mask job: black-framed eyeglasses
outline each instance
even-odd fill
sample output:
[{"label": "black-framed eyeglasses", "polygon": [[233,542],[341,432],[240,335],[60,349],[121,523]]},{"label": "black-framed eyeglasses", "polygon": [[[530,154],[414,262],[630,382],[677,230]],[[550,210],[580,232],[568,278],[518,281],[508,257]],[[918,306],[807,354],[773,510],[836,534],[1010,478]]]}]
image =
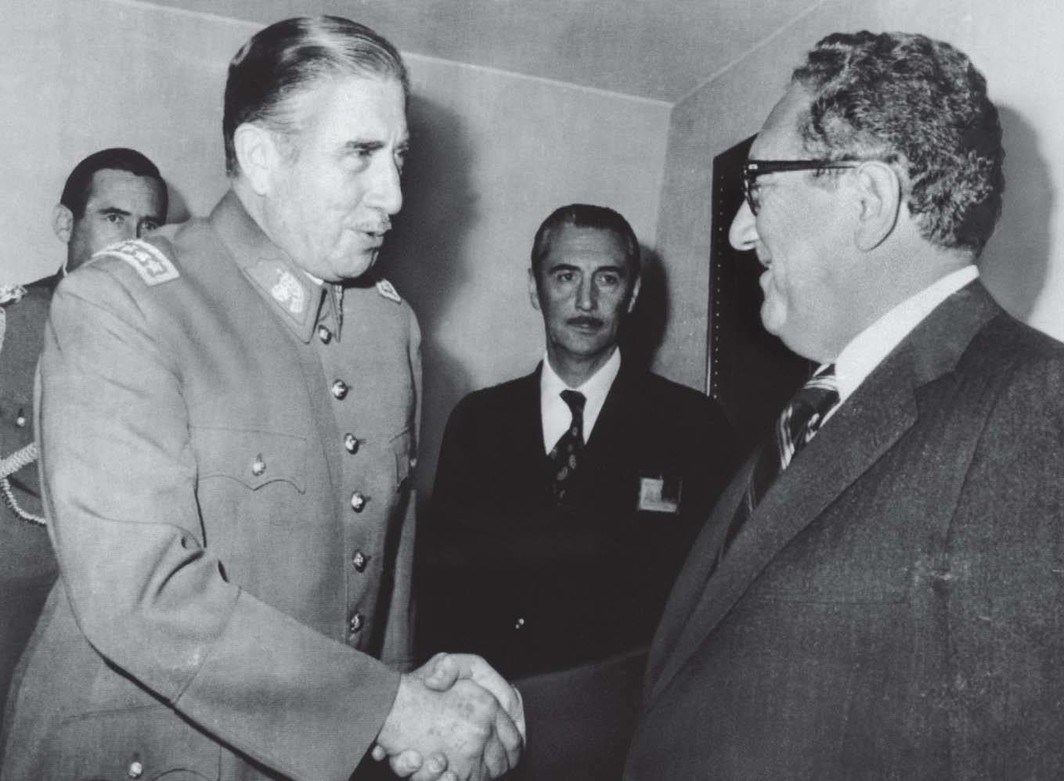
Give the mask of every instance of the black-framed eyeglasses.
[{"label": "black-framed eyeglasses", "polygon": [[756,184],[756,179],[762,175],[781,172],[802,171],[817,171],[858,167],[863,161],[840,161],[807,159],[797,160],[761,160],[751,159],[744,163],[742,169],[742,183],[744,196],[752,214],[756,216],[759,212],[761,204],[759,190]]}]

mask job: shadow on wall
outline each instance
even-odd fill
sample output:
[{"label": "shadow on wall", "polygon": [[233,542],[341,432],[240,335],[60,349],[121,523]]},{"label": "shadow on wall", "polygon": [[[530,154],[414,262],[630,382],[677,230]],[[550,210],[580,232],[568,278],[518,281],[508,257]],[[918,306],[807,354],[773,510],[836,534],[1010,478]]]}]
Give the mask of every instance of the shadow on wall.
[{"label": "shadow on wall", "polygon": [[1050,251],[1050,223],[1054,208],[1054,193],[1049,170],[1039,151],[1037,131],[1018,113],[1007,107],[1000,107],[1000,118],[1004,133],[1006,186],[1003,211],[996,231],[987,246],[979,264],[983,280],[998,302],[1015,317],[1025,320],[1029,317],[1046,280]]},{"label": "shadow on wall", "polygon": [[625,323],[623,332],[620,337],[624,360],[642,368],[649,368],[664,338],[665,328],[668,317],[668,306],[665,267],[656,251],[641,244],[642,266],[642,279],[640,292],[635,309]]},{"label": "shadow on wall", "polygon": [[424,506],[430,494],[441,440],[448,415],[459,399],[469,391],[472,380],[458,359],[447,352],[437,339],[443,316],[452,307],[455,294],[466,281],[461,255],[465,237],[476,216],[477,197],[468,177],[473,154],[462,119],[453,112],[419,96],[412,96],[407,113],[412,142],[403,177],[404,205],[383,248],[379,266],[418,315],[422,336],[423,392],[417,483],[420,517],[425,517]]}]

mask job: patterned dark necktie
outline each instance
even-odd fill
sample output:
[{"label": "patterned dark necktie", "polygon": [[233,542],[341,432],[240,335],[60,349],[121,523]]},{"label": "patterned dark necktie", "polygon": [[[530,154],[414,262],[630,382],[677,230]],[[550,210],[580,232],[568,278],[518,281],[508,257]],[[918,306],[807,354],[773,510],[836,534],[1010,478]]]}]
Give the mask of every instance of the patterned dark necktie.
[{"label": "patterned dark necktie", "polygon": [[583,412],[587,398],[577,391],[565,390],[560,395],[570,409],[572,417],[570,426],[557,442],[548,455],[553,468],[553,487],[556,498],[560,501],[564,500],[569,486],[572,482],[573,474],[578,467],[584,445],[583,426]]},{"label": "patterned dark necktie", "polygon": [[733,517],[720,553],[722,557],[746,520],[780,474],[792,461],[795,456],[816,434],[828,413],[840,401],[833,364],[820,368],[790,401],[777,419],[772,439],[764,443],[760,450],[744,495]]}]

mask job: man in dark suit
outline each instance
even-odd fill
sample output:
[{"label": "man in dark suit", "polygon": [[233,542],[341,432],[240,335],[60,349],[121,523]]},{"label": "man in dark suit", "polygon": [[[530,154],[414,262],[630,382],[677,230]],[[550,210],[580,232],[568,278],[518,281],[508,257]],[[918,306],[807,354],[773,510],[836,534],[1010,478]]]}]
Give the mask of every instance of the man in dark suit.
[{"label": "man in dark suit", "polygon": [[33,382],[51,297],[64,271],[73,271],[103,246],[128,238],[136,238],[165,222],[168,192],[156,166],[142,154],[132,149],[114,148],[93,153],[80,162],[69,175],[53,215],[53,229],[68,249],[63,267],[54,274],[23,286],[11,284],[0,290],[0,725],[6,694],[13,669],[29,637],[58,571],[44,524],[33,434]]},{"label": "man in dark suit", "polygon": [[458,404],[448,421],[437,472],[419,596],[420,646],[426,652],[447,648],[476,651],[509,677],[564,668],[647,644],[681,561],[728,476],[734,450],[729,426],[718,406],[705,395],[647,372],[617,346],[640,289],[640,250],[632,228],[620,214],[605,207],[575,204],[556,209],[539,228],[533,243],[528,285],[532,306],[542,313],[546,332],[546,359],[529,375],[469,395]]},{"label": "man in dark suit", "polygon": [[1064,347],[1002,313],[979,281],[975,261],[994,228],[1003,192],[1001,129],[982,74],[954,47],[916,35],[863,33],[829,35],[810,53],[765,123],[745,165],[746,201],[731,224],[731,244],[754,251],[764,267],[762,323],[797,353],[822,364],[813,382],[790,404],[774,439],[737,475],[704,528],[674,589],[650,651],[639,720],[626,765],[625,779],[696,778],[1050,778],[1064,767],[1064,360]]}]

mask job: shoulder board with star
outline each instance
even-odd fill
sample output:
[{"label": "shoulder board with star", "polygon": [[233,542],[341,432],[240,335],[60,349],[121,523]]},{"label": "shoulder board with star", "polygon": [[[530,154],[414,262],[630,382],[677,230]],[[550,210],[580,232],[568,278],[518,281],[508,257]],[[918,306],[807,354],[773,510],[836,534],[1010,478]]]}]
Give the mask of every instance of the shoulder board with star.
[{"label": "shoulder board with star", "polygon": [[376,283],[376,289],[381,296],[397,303],[401,303],[402,300],[395,288],[387,279],[379,279]]},{"label": "shoulder board with star", "polygon": [[125,262],[134,269],[146,285],[153,286],[177,279],[180,275],[173,263],[163,252],[150,243],[139,239],[131,239],[107,247],[94,254],[93,259],[112,256]]}]

